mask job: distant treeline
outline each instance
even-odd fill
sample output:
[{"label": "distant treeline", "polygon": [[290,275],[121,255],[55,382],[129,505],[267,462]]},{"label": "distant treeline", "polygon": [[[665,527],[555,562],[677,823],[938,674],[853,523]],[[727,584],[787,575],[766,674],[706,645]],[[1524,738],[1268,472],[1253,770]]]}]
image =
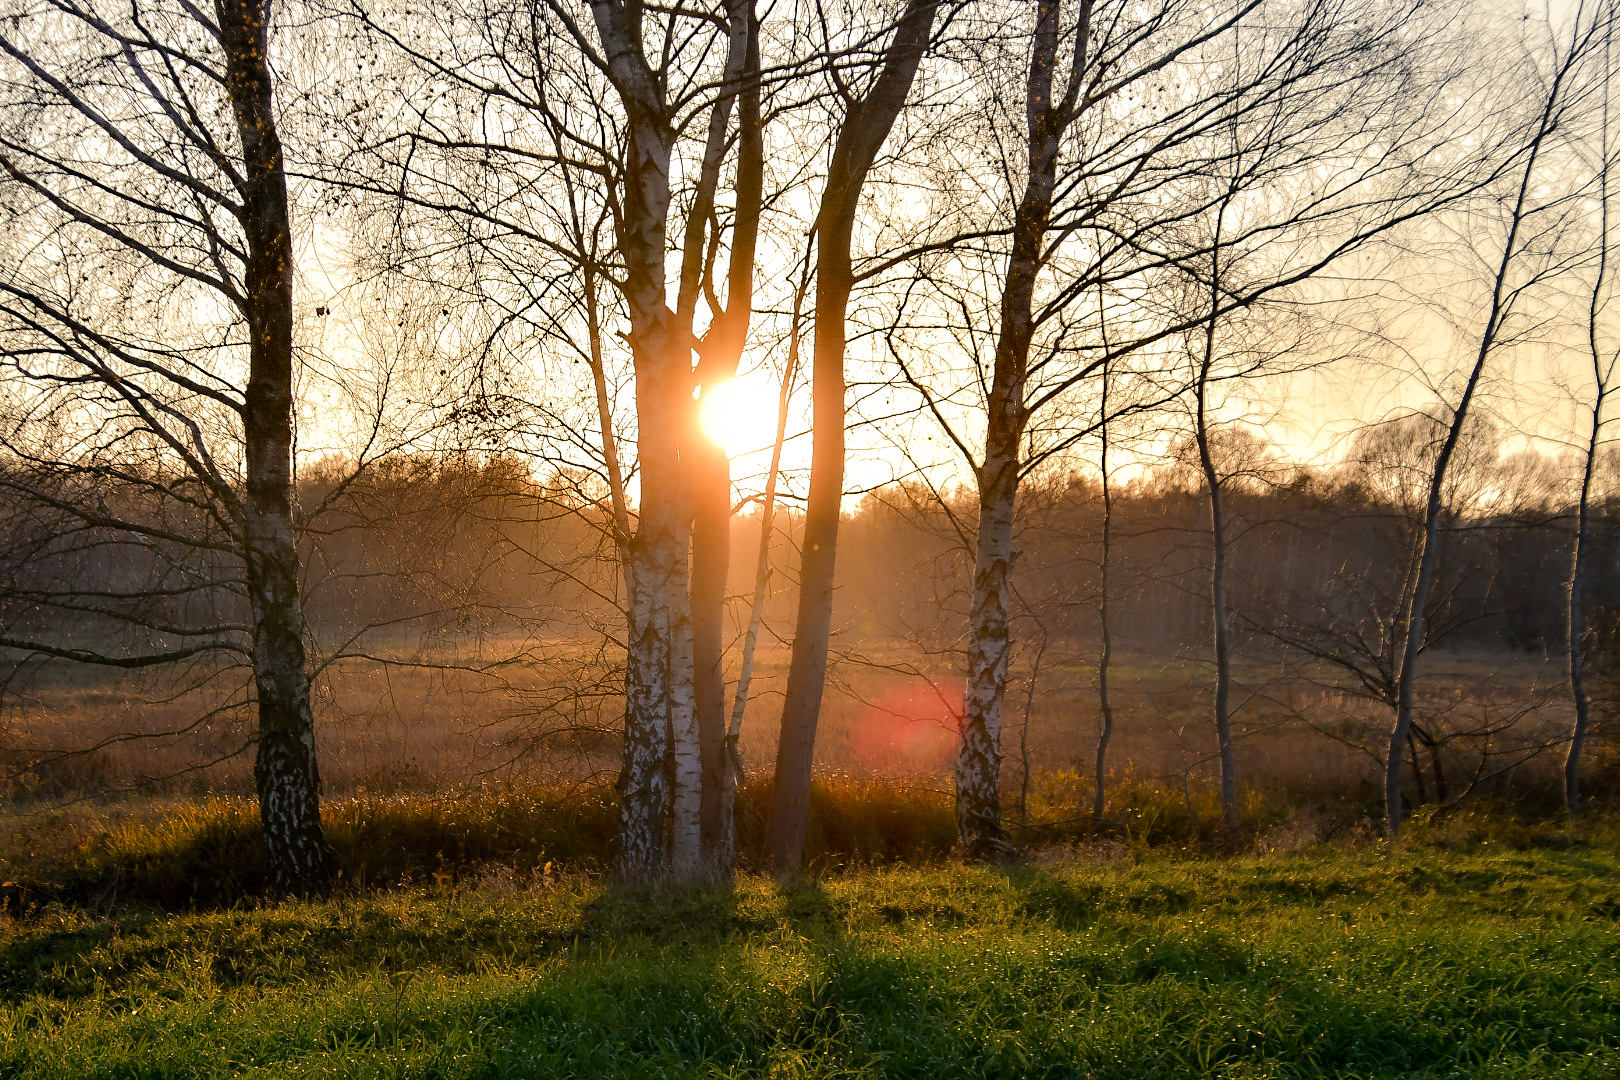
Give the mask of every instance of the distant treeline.
[{"label": "distant treeline", "polygon": [[[339,461],[305,469],[298,484],[307,616],[317,652],[384,643],[391,651],[482,636],[494,643],[529,637],[586,639],[619,626],[622,589],[605,499],[587,476],[557,472],[538,480],[519,460],[423,455],[386,460],[351,475]],[[1233,611],[1249,640],[1377,666],[1382,637],[1408,583],[1413,530],[1422,524],[1402,495],[1348,467],[1231,484]],[[123,647],[129,656],[186,642],[229,656],[245,646],[246,602],[229,557],[204,566],[197,550],[214,526],[201,513],[190,521],[155,520],[147,537],[56,517],[36,500],[15,500],[6,509],[0,615],[7,635],[27,638],[45,630]],[[910,641],[947,655],[967,630],[972,500],[900,483],[869,494],[846,517],[835,622],[854,638]],[[1486,500],[1448,519],[1429,644],[1553,652],[1564,644],[1571,513],[1554,499]],[[1111,619],[1116,642],[1135,653],[1197,653],[1209,639],[1207,499],[1167,468],[1112,492]],[[1027,485],[1021,496],[1014,613],[1049,635],[1081,642],[1099,634],[1103,492],[1094,474],[1075,473]],[[1588,601],[1595,613],[1600,651],[1612,652],[1620,610],[1620,497],[1597,503]],[[800,518],[779,517],[767,619],[786,627],[797,598],[791,575]],[[752,558],[736,558],[730,576],[736,629],[753,589]],[[107,486],[99,496],[125,519],[139,514],[142,485]],[[733,551],[755,551],[759,519],[741,514],[733,520]],[[163,539],[164,531],[187,536],[185,545]]]},{"label": "distant treeline", "polygon": [[[1233,523],[1233,606],[1241,626],[1267,640],[1318,640],[1334,632],[1351,636],[1393,613],[1408,572],[1414,519],[1409,509],[1342,475],[1302,473],[1277,486],[1255,485],[1233,492],[1228,505]],[[1470,514],[1448,522],[1438,600],[1429,628],[1430,644],[1534,651],[1560,649],[1565,641],[1570,515],[1564,506],[1542,505]],[[1209,523],[1207,502],[1198,491],[1165,482],[1134,484],[1113,496],[1112,632],[1132,652],[1167,653],[1200,649],[1209,639]],[[848,523],[849,539],[840,573],[845,611],[880,633],[929,633],[940,643],[959,636],[965,619],[968,558],[952,531],[950,514],[905,488],[890,488],[867,498]],[[1019,547],[1017,599],[1024,615],[1038,617],[1046,632],[1081,639],[1096,636],[1100,594],[1101,494],[1095,479],[1081,476],[1030,490]],[[1611,637],[1620,605],[1620,499],[1599,506],[1590,597]],[[972,503],[951,508],[971,523]]]}]

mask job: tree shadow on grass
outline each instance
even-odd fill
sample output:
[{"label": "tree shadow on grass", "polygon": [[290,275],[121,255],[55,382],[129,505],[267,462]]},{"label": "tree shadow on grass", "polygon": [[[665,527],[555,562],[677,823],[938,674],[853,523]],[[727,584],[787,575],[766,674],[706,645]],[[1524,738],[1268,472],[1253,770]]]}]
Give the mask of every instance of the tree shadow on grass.
[{"label": "tree shadow on grass", "polygon": [[[78,988],[35,977],[29,992],[57,998],[108,993],[147,997],[162,965],[213,962],[217,986],[285,987],[255,1037],[260,1062],[335,1063],[383,1058],[376,1070],[468,1077],[533,1076],[771,1075],[1183,1077],[1233,1069],[1298,1075],[1460,1075],[1505,1062],[1504,1075],[1537,1075],[1528,1060],[1540,1050],[1573,1055],[1582,1039],[1605,1052],[1601,983],[1587,989],[1542,975],[1496,991],[1465,971],[1416,1012],[1405,1007],[1398,978],[1385,991],[1318,971],[1315,952],[1289,939],[1254,946],[1246,929],[1183,879],[1051,872],[1025,867],[866,891],[813,881],[720,888],[617,889],[503,903],[423,897],[421,912],[405,897],[125,924],[117,947],[96,927],[62,930],[51,945],[63,970],[114,953],[123,970],[82,971]],[[174,1076],[185,1051],[177,1042],[132,1042],[108,1049],[106,1075]],[[0,952],[10,1002],[22,988],[15,940]],[[1309,903],[1296,882],[1277,881],[1277,903]],[[418,978],[430,961],[441,975],[470,972],[469,980]],[[1199,913],[1208,904],[1208,924],[1160,918]],[[1383,979],[1379,961],[1345,970]],[[1475,1015],[1488,989],[1493,1017]],[[1003,917],[984,905],[1011,904]],[[167,954],[179,943],[193,955]]]}]

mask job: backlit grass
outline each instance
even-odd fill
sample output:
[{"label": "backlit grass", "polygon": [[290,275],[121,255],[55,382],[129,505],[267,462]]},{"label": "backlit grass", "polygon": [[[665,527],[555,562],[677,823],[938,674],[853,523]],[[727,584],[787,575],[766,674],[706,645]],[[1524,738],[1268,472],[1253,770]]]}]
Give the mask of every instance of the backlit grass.
[{"label": "backlit grass", "polygon": [[[262,894],[266,884],[257,805],[248,799],[213,798],[196,801],[67,808],[21,807],[0,814],[0,910],[27,910],[53,901],[99,909],[132,905],[179,909],[230,905]],[[493,875],[527,874],[546,865],[591,873],[610,864],[617,824],[612,789],[604,785],[513,785],[420,794],[326,800],[322,806],[323,826],[339,888],[346,890],[429,884],[463,884]],[[820,776],[812,785],[807,857],[816,871],[903,861],[939,862],[956,842],[950,797],[901,781]],[[757,782],[744,787],[738,808],[740,846],[746,861],[761,849],[771,787]]]},{"label": "backlit grass", "polygon": [[1003,870],[954,867],[881,870],[791,887],[749,877],[732,890],[611,893],[590,880],[514,873],[465,889],[412,890],[244,910],[102,918],[58,908],[0,925],[0,1077],[304,1076],[731,1076],[1520,1077],[1620,1076],[1620,860],[1612,846],[1493,853],[1490,845],[1461,852],[1383,848],[1224,860],[1161,857]]}]

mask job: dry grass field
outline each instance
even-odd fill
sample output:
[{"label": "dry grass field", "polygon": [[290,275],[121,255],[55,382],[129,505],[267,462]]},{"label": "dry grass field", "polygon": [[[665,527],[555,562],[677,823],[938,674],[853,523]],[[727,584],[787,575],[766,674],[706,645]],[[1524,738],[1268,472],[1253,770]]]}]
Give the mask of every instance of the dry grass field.
[{"label": "dry grass field", "polygon": [[[528,643],[517,662],[491,662],[488,656],[519,653],[505,644],[400,651],[393,665],[354,660],[328,667],[318,682],[316,702],[323,782],[332,798],[442,792],[489,784],[578,782],[607,777],[616,768],[617,678],[611,659],[566,642]],[[250,717],[243,707],[218,709],[243,691],[244,674],[229,671],[196,692],[174,696],[172,674],[111,675],[57,667],[35,676],[0,717],[0,784],[10,799],[60,801],[121,793],[183,797],[249,794],[251,787]],[[1385,712],[1347,690],[1326,671],[1293,667],[1272,659],[1237,666],[1234,701],[1244,784],[1280,798],[1355,799],[1371,793]],[[826,774],[896,780],[947,791],[961,683],[946,664],[910,649],[878,643],[844,648],[823,705],[818,760]],[[1567,715],[1558,665],[1539,656],[1495,654],[1433,656],[1424,699],[1454,789],[1524,759],[1483,786],[1497,790],[1548,780]],[[1194,795],[1213,785],[1215,768],[1208,665],[1194,658],[1127,655],[1115,663],[1111,680],[1115,722],[1108,772]],[[1005,719],[1005,783],[1016,801],[1025,775],[1090,774],[1099,723],[1095,663],[1084,649],[1051,648],[1031,687],[1029,663],[1014,667]],[[760,653],[740,746],[750,775],[770,771],[788,654],[778,646]],[[1594,751],[1594,773],[1612,769],[1614,750],[1600,737]]]},{"label": "dry grass field", "polygon": [[[359,884],[477,882],[494,873],[530,880],[547,866],[601,867],[612,850],[618,680],[610,659],[557,642],[530,644],[522,660],[493,664],[470,649],[417,649],[388,664],[355,661],[325,669],[316,694],[327,835],[344,879]],[[260,871],[247,710],[217,707],[240,685],[223,676],[189,695],[174,696],[161,676],[90,681],[82,672],[46,671],[15,697],[0,740],[0,906],[55,895],[92,904],[139,896],[165,906],[219,903],[253,892]],[[1107,821],[1091,821],[1092,766],[1098,722],[1095,666],[1081,649],[1066,655],[1052,648],[1030,687],[1030,665],[1014,666],[1005,730],[1004,805],[1016,839],[1041,849],[1135,851],[1151,845],[1220,850],[1207,665],[1194,659],[1127,656],[1112,671],[1115,734],[1109,751]],[[954,842],[950,776],[958,682],[939,662],[898,646],[845,647],[824,703],[809,847],[811,865],[825,869],[945,858]],[[1375,748],[1387,722],[1383,712],[1312,671],[1272,662],[1239,666],[1236,696],[1243,814],[1257,850],[1292,851],[1335,838],[1357,843],[1379,835]],[[1520,655],[1433,657],[1425,704],[1454,800],[1477,778],[1479,789],[1442,815],[1434,798],[1416,808],[1414,827],[1439,838],[1504,837],[1501,810],[1532,824],[1558,819],[1556,776],[1565,714],[1556,664]],[[744,862],[761,843],[787,650],[762,653],[741,744],[748,773],[738,814]],[[1599,737],[1589,760],[1590,791],[1611,803],[1620,773],[1616,743]]]}]

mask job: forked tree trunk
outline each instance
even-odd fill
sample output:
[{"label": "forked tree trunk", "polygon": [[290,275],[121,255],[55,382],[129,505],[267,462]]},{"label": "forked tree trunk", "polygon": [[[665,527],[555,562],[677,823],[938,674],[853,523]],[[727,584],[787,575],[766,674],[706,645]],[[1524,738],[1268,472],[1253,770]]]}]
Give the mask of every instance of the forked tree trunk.
[{"label": "forked tree trunk", "polygon": [[1417,741],[1413,733],[1409,729],[1407,740],[1407,751],[1416,789],[1417,802],[1421,805],[1427,804],[1429,800],[1424,773],[1418,747]]},{"label": "forked tree trunk", "polygon": [[843,494],[845,402],[844,360],[847,305],[853,282],[851,251],[853,225],[864,181],[908,94],[930,37],[939,0],[907,0],[881,69],[868,94],[852,104],[836,138],[816,227],[817,263],[814,348],[812,354],[813,396],[811,479],[802,541],[799,602],[777,754],[774,789],[766,852],[768,862],[779,872],[794,872],[801,866],[820,704],[825,683],[831,627],[836,546]]},{"label": "forked tree trunk", "polygon": [[[676,311],[667,306],[666,248],[674,132],[662,69],[654,70],[644,53],[644,6],[636,0],[590,0],[609,76],[625,109],[627,134],[622,204],[615,218],[636,379],[641,511],[626,570],[631,604],[624,757],[620,780],[620,878],[695,878],[706,872],[705,803],[712,833],[718,824],[718,804],[704,795],[718,790],[720,769],[716,753],[717,698],[723,697],[718,642],[728,556],[729,466],[698,433],[694,391],[734,373],[747,327],[760,171],[746,160],[758,139],[757,86],[743,77],[749,65],[758,72],[757,25],[749,0],[734,0],[729,9],[730,41],[724,87],[712,112],[695,204],[688,219]],[[704,251],[731,111],[740,91],[754,130],[742,133],[730,302],[703,343],[694,339],[693,314],[707,272]],[[693,373],[693,349],[710,362],[708,371]],[[697,549],[693,548],[694,514],[699,515]],[[667,860],[663,825],[668,810]]]},{"label": "forked tree trunk", "polygon": [[[1447,471],[1488,352],[1488,344],[1482,343],[1475,365],[1442,444],[1430,482],[1423,529],[1419,536],[1420,558],[1411,597],[1397,629],[1401,647],[1401,660],[1398,672],[1396,712],[1386,753],[1384,784],[1387,836],[1397,838],[1404,815],[1402,784],[1402,749],[1411,743],[1417,662],[1424,644],[1427,604],[1438,565],[1440,525],[1443,512],[1442,494]],[[1414,746],[1412,755],[1414,770],[1422,770]]]},{"label": "forked tree trunk", "polygon": [[245,470],[243,535],[247,590],[252,614],[254,677],[259,716],[255,772],[270,888],[277,893],[307,894],[324,888],[329,879],[328,854],[320,823],[319,780],[299,587],[299,563],[292,511],[292,246],[283,156],[275,120],[272,79],[267,58],[270,5],[264,0],[221,0],[216,9],[226,62],[226,82],[243,154],[242,221],[248,248],[245,271],[251,364],[243,404]]},{"label": "forked tree trunk", "polygon": [[[696,866],[701,771],[696,766],[688,579],[690,519],[682,489],[681,449],[690,429],[692,401],[691,336],[680,331],[666,301],[666,245],[673,141],[662,86],[643,54],[642,5],[618,0],[591,0],[591,12],[608,61],[608,73],[626,112],[625,166],[616,229],[634,367],[641,501],[635,536],[628,541],[626,694],[623,755],[618,786],[619,849],[615,868],[620,880],[645,881],[661,878],[672,863]],[[677,822],[690,822],[690,839],[666,857],[664,824],[666,808]],[[671,743],[689,739],[694,749],[675,758],[673,777],[665,763]]]},{"label": "forked tree trunk", "polygon": [[1423,647],[1427,605],[1438,565],[1445,478],[1483,372],[1517,296],[1508,279],[1518,256],[1518,240],[1528,218],[1537,211],[1528,205],[1537,188],[1536,170],[1546,139],[1560,127],[1572,87],[1578,90],[1580,67],[1596,49],[1607,50],[1610,16],[1606,11],[1593,20],[1575,19],[1569,44],[1557,54],[1556,64],[1545,87],[1514,196],[1501,257],[1496,268],[1486,318],[1473,364],[1437,456],[1430,480],[1419,547],[1418,570],[1410,600],[1395,630],[1401,643],[1396,709],[1385,757],[1386,832],[1391,840],[1398,837],[1403,815],[1400,752],[1412,727],[1417,663]]}]

